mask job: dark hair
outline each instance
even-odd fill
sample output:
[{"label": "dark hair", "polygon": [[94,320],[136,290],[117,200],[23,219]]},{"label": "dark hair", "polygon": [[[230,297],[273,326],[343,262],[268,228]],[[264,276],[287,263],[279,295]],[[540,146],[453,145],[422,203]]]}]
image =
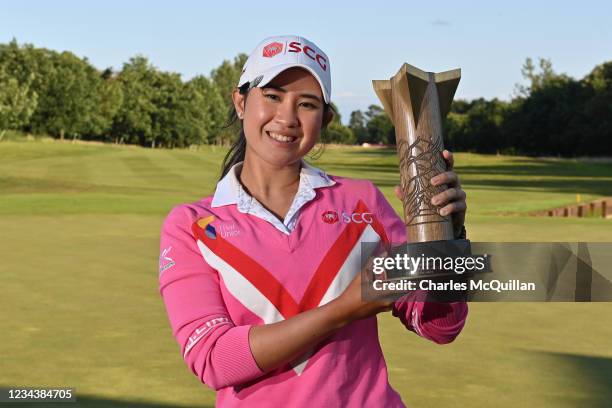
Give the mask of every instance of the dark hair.
[{"label": "dark hair", "polygon": [[[226,129],[232,126],[238,119],[240,123],[240,128],[237,139],[231,146],[223,161],[220,179],[222,179],[229,171],[232,166],[239,162],[244,161],[246,149],[246,139],[241,119],[240,121],[236,110],[232,103],[228,116],[228,121],[224,128]],[[245,97],[245,102],[251,88],[248,82],[238,88],[239,93]],[[313,154],[309,156],[313,159],[318,159],[323,152],[325,147],[325,141],[321,141],[320,148]],[[330,104],[324,103],[324,119],[330,109],[335,113],[336,113],[332,105]],[[322,132],[321,137],[323,139],[324,131]]]}]

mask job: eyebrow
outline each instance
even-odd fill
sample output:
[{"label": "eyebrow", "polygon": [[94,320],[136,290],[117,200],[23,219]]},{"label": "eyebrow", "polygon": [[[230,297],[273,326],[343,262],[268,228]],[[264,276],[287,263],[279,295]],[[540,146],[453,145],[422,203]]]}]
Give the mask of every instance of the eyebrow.
[{"label": "eyebrow", "polygon": [[[270,84],[263,86],[262,89],[269,88],[274,89],[285,93],[288,91],[287,90],[279,86],[271,84]],[[320,103],[322,103],[321,98],[316,95],[308,93],[303,93],[299,96],[314,99]]]}]

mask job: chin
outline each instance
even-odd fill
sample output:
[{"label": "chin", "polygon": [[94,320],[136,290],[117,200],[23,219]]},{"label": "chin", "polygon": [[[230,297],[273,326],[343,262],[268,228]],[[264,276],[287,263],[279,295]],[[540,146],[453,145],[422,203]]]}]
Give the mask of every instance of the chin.
[{"label": "chin", "polygon": [[279,157],[275,155],[273,156],[264,158],[265,161],[274,166],[281,167],[288,166],[300,161],[303,156],[286,157]]},{"label": "chin", "polygon": [[270,165],[277,167],[289,166],[298,162],[307,155],[314,145],[309,149],[303,146],[299,146],[297,149],[288,149],[260,148],[256,150],[250,152],[254,153],[253,158],[256,157]]}]

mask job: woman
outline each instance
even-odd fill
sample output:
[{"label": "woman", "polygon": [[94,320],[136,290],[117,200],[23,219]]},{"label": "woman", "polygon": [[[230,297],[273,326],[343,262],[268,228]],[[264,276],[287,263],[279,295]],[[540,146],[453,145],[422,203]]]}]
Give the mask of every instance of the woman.
[{"label": "woman", "polygon": [[[194,203],[175,206],[162,225],[159,285],[174,335],[192,372],[203,382],[217,391],[217,406],[281,406],[301,407],[370,406],[403,407],[402,399],[388,383],[386,366],[378,340],[376,314],[393,310],[407,328],[437,343],[451,342],[462,329],[468,309],[465,303],[437,304],[412,301],[362,301],[360,290],[360,242],[405,243],[405,226],[379,190],[370,181],[331,176],[303,161],[334,114],[330,108],[331,81],[329,59],[316,45],[300,36],[270,37],[258,45],[247,61],[232,100],[243,130],[228,156],[214,194]],[[453,171],[438,175],[434,183],[452,186],[432,200],[444,214],[454,213],[458,228],[462,228],[465,211],[465,196]],[[452,164],[452,155],[445,151],[445,158]]]}]

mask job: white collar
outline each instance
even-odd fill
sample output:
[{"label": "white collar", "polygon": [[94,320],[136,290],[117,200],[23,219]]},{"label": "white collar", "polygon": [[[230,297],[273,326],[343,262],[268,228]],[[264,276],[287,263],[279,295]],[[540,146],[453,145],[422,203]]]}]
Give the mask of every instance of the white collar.
[{"label": "white collar", "polygon": [[[217,207],[226,205],[237,204],[243,201],[241,198],[250,197],[244,190],[236,175],[236,170],[242,167],[243,162],[239,162],[232,166],[224,177],[218,183],[212,200],[211,207]],[[317,188],[333,186],[336,182],[329,177],[324,171],[309,164],[301,159],[300,182],[298,190],[313,190]]]}]

